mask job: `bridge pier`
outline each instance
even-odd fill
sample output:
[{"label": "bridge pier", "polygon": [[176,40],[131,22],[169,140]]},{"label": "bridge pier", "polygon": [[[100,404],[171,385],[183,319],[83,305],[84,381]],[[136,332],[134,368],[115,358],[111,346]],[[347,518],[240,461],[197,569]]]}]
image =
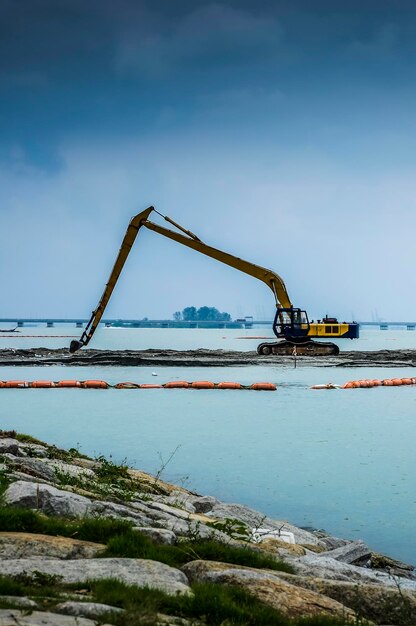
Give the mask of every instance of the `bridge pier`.
[{"label": "bridge pier", "polygon": [[22,321],[18,321],[17,324],[18,327],[22,327],[24,326],[24,322]]},{"label": "bridge pier", "polygon": [[54,322],[52,321],[48,321],[47,324],[47,328],[51,328],[54,327]]}]

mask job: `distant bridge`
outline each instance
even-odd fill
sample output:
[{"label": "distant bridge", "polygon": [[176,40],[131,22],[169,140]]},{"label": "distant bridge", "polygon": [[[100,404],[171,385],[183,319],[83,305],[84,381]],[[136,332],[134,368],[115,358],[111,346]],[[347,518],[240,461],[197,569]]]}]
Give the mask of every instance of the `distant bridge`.
[{"label": "distant bridge", "polygon": [[[228,321],[178,321],[171,319],[152,320],[148,319],[116,319],[106,318],[101,320],[100,325],[105,326],[128,328],[251,328],[254,326],[272,326],[272,320],[256,320],[249,317]],[[89,319],[83,318],[34,318],[11,317],[7,318],[0,318],[0,324],[13,324],[18,327],[22,327],[32,324],[44,324],[48,327],[53,327],[57,324],[72,324],[78,328],[82,328],[88,323]],[[416,330],[416,321],[386,321],[388,322],[360,321],[360,327],[377,327],[382,330],[387,330],[390,328],[406,328],[409,330]]]}]

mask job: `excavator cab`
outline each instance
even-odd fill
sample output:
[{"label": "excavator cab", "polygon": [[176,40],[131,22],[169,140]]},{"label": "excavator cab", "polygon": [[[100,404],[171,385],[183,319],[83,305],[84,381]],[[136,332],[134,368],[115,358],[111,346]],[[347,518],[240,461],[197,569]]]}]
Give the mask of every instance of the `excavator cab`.
[{"label": "excavator cab", "polygon": [[309,332],[310,326],[306,311],[293,307],[289,308],[277,307],[276,313],[273,324],[273,331],[277,338],[282,338],[290,340],[295,343],[297,339],[300,343],[303,338],[307,337]]}]

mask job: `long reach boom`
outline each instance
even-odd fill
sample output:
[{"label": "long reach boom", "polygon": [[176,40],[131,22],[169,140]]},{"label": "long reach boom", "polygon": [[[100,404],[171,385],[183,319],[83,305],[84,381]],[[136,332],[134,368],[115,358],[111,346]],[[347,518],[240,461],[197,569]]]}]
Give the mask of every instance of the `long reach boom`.
[{"label": "long reach boom", "polygon": [[[267,284],[274,294],[276,306],[291,310],[292,306],[284,282],[281,277],[272,271],[210,246],[202,242],[195,234],[179,225],[170,218],[161,214],[151,206],[131,219],[117,257],[101,298],[88,323],[79,341],[71,341],[70,352],[74,352],[83,346],[88,344],[100,322],[118,279],[141,227],[145,227],[149,229],[221,262],[262,281]],[[177,232],[152,222],[148,218],[153,211],[157,213],[181,232]]]}]

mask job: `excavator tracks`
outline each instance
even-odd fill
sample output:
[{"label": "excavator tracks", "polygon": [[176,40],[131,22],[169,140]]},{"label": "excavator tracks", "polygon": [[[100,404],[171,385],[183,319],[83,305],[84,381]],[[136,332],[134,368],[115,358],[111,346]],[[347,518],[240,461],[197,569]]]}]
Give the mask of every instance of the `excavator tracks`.
[{"label": "excavator tracks", "polygon": [[339,355],[339,347],[335,344],[331,342],[316,342],[311,340],[304,342],[295,344],[288,341],[283,341],[272,343],[261,343],[257,348],[257,353],[260,355],[267,355],[274,354],[280,356],[286,356],[290,355],[297,356],[324,356]]}]

